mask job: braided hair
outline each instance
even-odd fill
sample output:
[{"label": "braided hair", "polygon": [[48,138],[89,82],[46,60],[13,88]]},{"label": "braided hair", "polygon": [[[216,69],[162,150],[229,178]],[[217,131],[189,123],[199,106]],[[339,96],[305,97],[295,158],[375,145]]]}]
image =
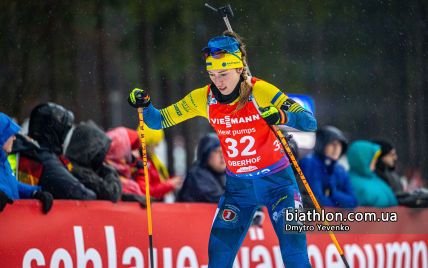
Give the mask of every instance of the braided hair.
[{"label": "braided hair", "polygon": [[244,107],[248,100],[252,90],[252,85],[248,78],[249,76],[248,70],[247,59],[246,45],[243,43],[241,38],[237,33],[226,30],[223,34],[223,35],[232,37],[236,39],[238,41],[242,59],[243,65],[243,71],[241,75],[242,75],[243,81],[241,82],[239,96],[240,94],[240,99],[237,106],[236,111],[237,111]]}]

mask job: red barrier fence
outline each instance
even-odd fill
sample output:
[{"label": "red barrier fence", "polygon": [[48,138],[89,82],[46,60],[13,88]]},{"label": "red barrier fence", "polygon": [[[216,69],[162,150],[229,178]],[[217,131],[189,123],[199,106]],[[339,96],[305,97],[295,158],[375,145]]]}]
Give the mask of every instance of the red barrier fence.
[{"label": "red barrier fence", "polygon": [[[46,215],[41,213],[40,204],[36,201],[17,201],[0,213],[0,268],[29,267],[92,267],[96,268],[103,267],[115,268],[120,267],[148,267],[148,243],[146,211],[135,204],[125,203],[113,204],[101,201],[55,201],[52,211]],[[415,210],[399,207],[381,211],[397,213],[397,222],[353,222],[348,224],[350,230],[346,232],[335,232],[344,250],[351,267],[379,268],[384,267],[428,268],[428,210]],[[206,267],[208,262],[207,249],[210,228],[216,209],[216,205],[202,204],[168,204],[154,203],[153,208],[153,235],[155,251],[155,267],[163,268]],[[277,240],[269,220],[266,220],[262,228],[254,226],[250,229],[237,257],[234,268],[258,268],[283,267]],[[308,232],[308,251],[314,268],[328,268],[343,267],[336,249],[325,232]],[[368,212],[370,208],[362,208],[357,211]]]}]

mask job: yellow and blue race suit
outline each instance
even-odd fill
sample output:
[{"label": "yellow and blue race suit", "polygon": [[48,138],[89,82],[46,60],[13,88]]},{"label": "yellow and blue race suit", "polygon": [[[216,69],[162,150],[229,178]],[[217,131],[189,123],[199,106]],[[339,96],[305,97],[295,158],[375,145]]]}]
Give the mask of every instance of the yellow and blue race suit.
[{"label": "yellow and blue race suit", "polygon": [[211,90],[209,85],[193,90],[181,100],[163,109],[158,110],[151,105],[143,111],[145,122],[150,128],[157,129],[169,127],[175,125],[193,117],[200,116],[207,118],[219,137],[225,158],[227,167],[226,191],[219,201],[218,208],[212,228],[209,243],[209,267],[232,267],[234,259],[250,225],[253,216],[257,208],[261,206],[266,206],[272,223],[279,240],[283,260],[287,267],[310,267],[306,247],[306,233],[291,233],[286,231],[286,224],[298,224],[294,222],[286,222],[283,215],[286,209],[300,209],[302,203],[295,178],[287,156],[273,132],[260,115],[258,107],[274,106],[278,109],[282,109],[287,104],[286,114],[287,118],[286,125],[305,131],[314,131],[316,127],[316,121],[312,114],[295,102],[289,100],[287,96],[276,87],[264,81],[252,78],[253,85],[252,92],[248,101],[242,109],[236,110],[238,99],[229,104],[221,103],[217,100]]}]

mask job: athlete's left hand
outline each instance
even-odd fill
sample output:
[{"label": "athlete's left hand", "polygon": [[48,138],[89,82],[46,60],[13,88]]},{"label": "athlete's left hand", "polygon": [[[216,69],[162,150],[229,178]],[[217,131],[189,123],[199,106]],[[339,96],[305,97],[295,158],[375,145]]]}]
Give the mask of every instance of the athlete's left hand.
[{"label": "athlete's left hand", "polygon": [[287,121],[287,116],[284,111],[280,110],[273,106],[268,106],[270,107],[260,108],[259,108],[261,115],[266,122],[270,125],[278,125],[285,124]]}]

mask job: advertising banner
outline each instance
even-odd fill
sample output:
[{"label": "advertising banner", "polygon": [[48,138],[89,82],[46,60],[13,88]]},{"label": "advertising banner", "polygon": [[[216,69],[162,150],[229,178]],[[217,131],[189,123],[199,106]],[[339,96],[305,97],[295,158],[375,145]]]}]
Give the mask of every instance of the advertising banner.
[{"label": "advertising banner", "polygon": [[[0,267],[62,267],[66,268],[103,267],[115,268],[120,267],[148,267],[148,239],[146,210],[136,204],[128,203],[114,204],[102,201],[55,201],[53,209],[46,215],[41,212],[40,204],[36,201],[20,200],[6,207],[0,215]],[[428,268],[428,232],[425,226],[428,221],[428,210],[413,210],[399,207],[388,210],[397,214],[396,222],[354,222],[347,224],[344,231],[334,231],[351,267],[363,267],[372,268],[389,267]],[[216,206],[211,204],[168,204],[156,203],[152,205],[153,219],[153,234],[155,267],[164,268],[182,268],[186,267],[199,268],[208,267],[208,243],[211,224],[216,211]],[[258,268],[283,267],[278,242],[269,220],[267,218],[261,227],[251,227],[235,261],[234,268]],[[308,239],[308,252],[314,268],[344,267],[335,247],[326,231],[308,231],[307,235]],[[370,210],[362,208],[361,212]]]}]

